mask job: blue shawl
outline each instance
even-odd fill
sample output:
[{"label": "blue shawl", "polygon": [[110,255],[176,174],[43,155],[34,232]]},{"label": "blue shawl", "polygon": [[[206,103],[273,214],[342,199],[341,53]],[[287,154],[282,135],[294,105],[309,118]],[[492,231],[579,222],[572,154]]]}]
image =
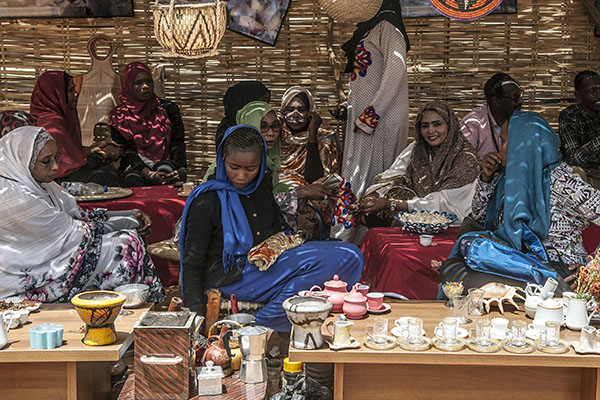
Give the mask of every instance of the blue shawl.
[{"label": "blue shawl", "polygon": [[224,238],[224,248],[222,258],[224,269],[227,274],[234,266],[243,267],[247,261],[247,254],[253,244],[253,236],[243,207],[238,196],[252,194],[261,183],[266,171],[266,143],[262,155],[259,173],[251,183],[243,189],[237,189],[233,186],[226,173],[223,155],[223,144],[226,138],[235,130],[242,127],[248,127],[258,131],[255,127],[247,125],[236,125],[227,129],[217,149],[216,164],[216,178],[205,182],[195,188],[187,199],[182,216],[179,247],[181,259],[180,263],[181,273],[183,269],[184,246],[186,239],[186,220],[192,203],[202,192],[217,191],[221,206],[221,216]]},{"label": "blue shawl", "polygon": [[[523,240],[529,238],[531,232],[541,240],[546,238],[550,224],[550,176],[553,169],[561,162],[560,139],[543,117],[537,113],[516,111],[510,119],[508,135],[506,168],[497,181],[494,193],[488,205],[485,223],[487,231],[467,233],[459,238],[449,257],[456,257],[460,255],[460,245],[463,240],[483,235],[506,243],[516,250],[522,251]],[[503,223],[495,230],[491,231],[498,220],[502,211],[504,211]]]}]

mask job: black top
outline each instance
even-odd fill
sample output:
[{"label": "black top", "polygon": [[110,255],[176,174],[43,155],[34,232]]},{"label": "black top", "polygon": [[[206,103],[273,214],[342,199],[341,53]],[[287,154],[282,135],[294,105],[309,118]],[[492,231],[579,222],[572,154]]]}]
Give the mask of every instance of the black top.
[{"label": "black top", "polygon": [[[223,230],[221,218],[221,205],[216,190],[200,194],[191,204],[186,221],[186,237],[180,239],[185,241],[185,248],[183,256],[183,293],[186,306],[197,312],[204,313],[205,298],[204,293],[204,287],[217,287],[226,285],[241,279],[242,275],[241,271],[234,267],[227,275],[222,264],[223,242]],[[246,214],[253,236],[253,247],[274,234],[289,229],[272,194],[272,176],[267,172],[261,183],[254,193],[247,195],[240,195],[240,201]]]},{"label": "black top", "polygon": [[[171,160],[177,168],[186,167],[186,149],[184,140],[185,136],[185,131],[179,108],[176,103],[168,100],[161,99],[160,104],[166,111],[171,122],[171,131],[170,154]],[[133,140],[125,139],[117,129],[111,126],[111,133],[112,139],[122,147],[123,153],[123,158],[124,162],[121,163],[121,170],[124,170],[129,164],[136,170],[141,172],[146,167],[150,168],[140,157],[137,151],[137,148]]]}]

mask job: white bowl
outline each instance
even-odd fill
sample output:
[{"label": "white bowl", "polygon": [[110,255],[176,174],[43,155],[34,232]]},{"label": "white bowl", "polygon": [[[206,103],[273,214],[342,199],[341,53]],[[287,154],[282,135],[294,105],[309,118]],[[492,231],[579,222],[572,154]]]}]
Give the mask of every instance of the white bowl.
[{"label": "white bowl", "polygon": [[127,297],[123,306],[125,308],[134,308],[138,307],[147,302],[147,298],[149,290],[149,286],[144,284],[128,284],[117,287],[113,290],[116,292],[124,295]]}]

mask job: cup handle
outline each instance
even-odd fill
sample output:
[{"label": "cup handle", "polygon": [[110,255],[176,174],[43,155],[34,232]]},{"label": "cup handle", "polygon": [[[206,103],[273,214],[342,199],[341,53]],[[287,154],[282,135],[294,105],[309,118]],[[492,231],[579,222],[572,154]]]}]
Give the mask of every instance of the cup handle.
[{"label": "cup handle", "polygon": [[322,290],[318,285],[314,285],[310,288],[309,293],[309,295],[312,296],[312,292],[316,289],[318,289],[318,291],[322,291]]},{"label": "cup handle", "polygon": [[330,329],[330,327],[332,327],[334,323],[332,322],[334,321],[330,321],[326,326],[326,329],[328,333],[329,333],[333,341],[334,335],[334,331],[333,333]]},{"label": "cup handle", "polygon": [[373,332],[371,331],[374,331],[374,325],[366,325],[365,331],[365,335],[367,336],[369,340],[373,340]]},{"label": "cup handle", "polygon": [[439,338],[440,338],[444,335],[439,334],[438,331],[442,331],[443,332],[442,328],[438,326],[434,330],[434,335]]},{"label": "cup handle", "polygon": [[408,328],[405,328],[401,329],[401,336],[405,339],[407,339],[409,335],[409,330]]},{"label": "cup handle", "polygon": [[535,330],[535,326],[531,323],[529,323],[527,327],[528,330]]}]

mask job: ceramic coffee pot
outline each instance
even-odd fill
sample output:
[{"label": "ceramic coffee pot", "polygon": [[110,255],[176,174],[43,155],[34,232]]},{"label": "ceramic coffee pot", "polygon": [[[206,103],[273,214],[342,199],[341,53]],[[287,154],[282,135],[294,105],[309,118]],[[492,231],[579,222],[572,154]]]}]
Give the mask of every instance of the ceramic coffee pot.
[{"label": "ceramic coffee pot", "polygon": [[581,327],[588,326],[597,303],[592,299],[588,301],[585,299],[580,299],[573,297],[568,300],[569,301],[565,323],[568,328],[572,330],[581,330]]},{"label": "ceramic coffee pot", "polygon": [[552,299],[547,299],[539,302],[535,316],[534,320],[534,324],[538,321],[539,325],[543,324],[547,321],[556,321],[562,325],[564,321],[564,317],[562,305],[556,301]]},{"label": "ceramic coffee pot", "polygon": [[215,366],[221,366],[226,377],[233,373],[231,367],[231,359],[225,346],[223,338],[229,327],[224,324],[221,328],[220,336],[209,336],[207,340],[207,348],[204,354],[204,362],[208,361],[212,361]]},{"label": "ceramic coffee pot", "polygon": [[347,283],[339,279],[339,275],[334,275],[333,279],[325,282],[324,285],[325,288],[324,291],[330,294],[328,299],[333,305],[331,312],[343,312],[344,298],[348,294],[347,287]]},{"label": "ceramic coffee pot", "polygon": [[351,292],[347,294],[344,298],[343,311],[349,319],[360,319],[367,311],[367,298],[361,294],[358,290],[359,284],[356,284],[353,288]]}]

